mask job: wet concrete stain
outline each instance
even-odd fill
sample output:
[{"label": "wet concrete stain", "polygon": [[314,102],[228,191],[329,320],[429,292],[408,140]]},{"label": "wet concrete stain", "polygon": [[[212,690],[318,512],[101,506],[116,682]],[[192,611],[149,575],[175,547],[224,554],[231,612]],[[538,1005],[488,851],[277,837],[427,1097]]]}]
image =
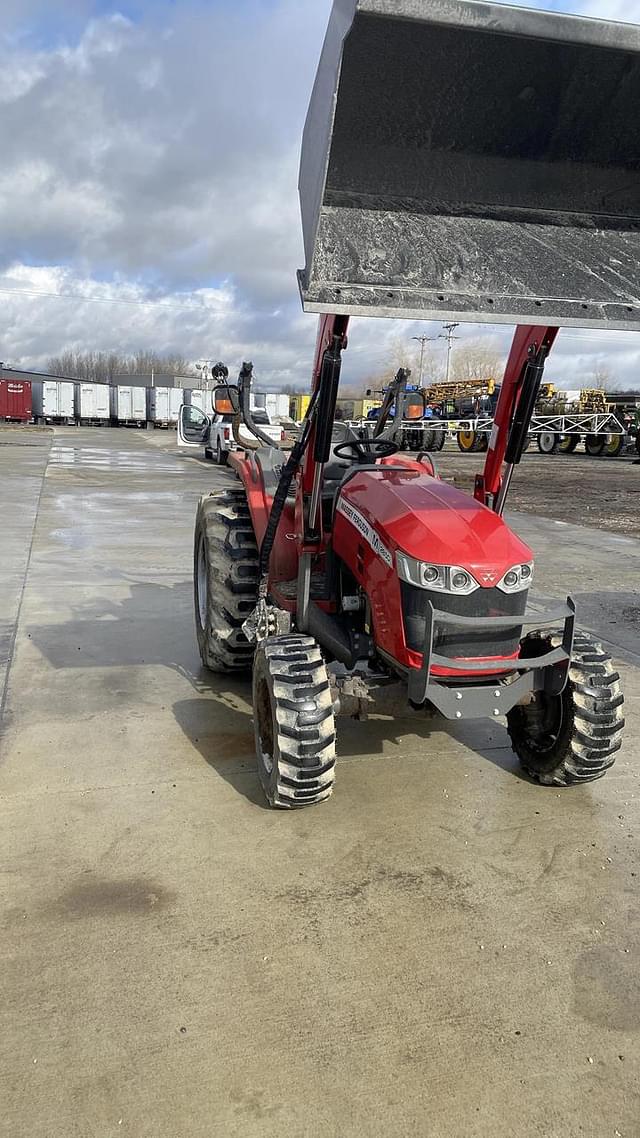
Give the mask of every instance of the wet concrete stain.
[{"label": "wet concrete stain", "polygon": [[600,946],[582,953],[577,959],[574,969],[574,1010],[583,1019],[591,1024],[614,1030],[638,1033],[640,1029],[640,976],[633,952],[625,952],[625,947]]},{"label": "wet concrete stain", "polygon": [[175,901],[176,894],[151,878],[128,878],[112,880],[87,874],[77,881],[46,909],[47,916],[64,919],[103,918],[142,916],[170,908]]},{"label": "wet concrete stain", "polygon": [[249,1091],[239,1090],[231,1090],[229,1097],[232,1104],[235,1115],[258,1120],[266,1120],[272,1117],[282,1110],[282,1104],[269,1104],[269,1092],[262,1090]]},{"label": "wet concrete stain", "polygon": [[383,892],[404,895],[423,895],[429,902],[449,906],[466,911],[473,911],[474,906],[468,900],[466,895],[471,883],[437,866],[431,866],[419,871],[378,865],[371,867],[363,873],[342,884],[327,885],[320,890],[297,885],[277,895],[277,899],[294,905],[307,907],[314,904],[349,903],[368,903],[375,895]]},{"label": "wet concrete stain", "polygon": [[252,732],[234,734],[220,733],[210,733],[204,736],[199,736],[196,741],[199,745],[203,743],[211,745],[212,753],[215,757],[216,762],[221,759],[226,760],[253,757],[255,753],[255,744],[254,737]]}]

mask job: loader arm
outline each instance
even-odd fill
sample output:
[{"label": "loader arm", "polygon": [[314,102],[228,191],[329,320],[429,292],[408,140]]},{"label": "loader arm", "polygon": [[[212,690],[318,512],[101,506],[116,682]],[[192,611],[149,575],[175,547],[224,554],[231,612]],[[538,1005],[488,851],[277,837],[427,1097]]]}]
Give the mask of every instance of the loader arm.
[{"label": "loader arm", "polygon": [[309,444],[306,448],[298,490],[298,516],[303,519],[302,544],[301,552],[316,551],[322,540],[320,496],[324,466],[330,457],[332,432],[334,422],[341,363],[341,353],[347,346],[348,316],[329,314],[320,316],[312,376],[310,409],[313,416]]},{"label": "loader arm", "polygon": [[[477,500],[501,513],[512,469],[520,460],[528,428],[533,412],[545,362],[559,332],[558,327],[542,325],[521,325],[516,328],[494,417],[494,425],[490,438],[484,470],[476,479],[474,495]],[[512,433],[518,427],[519,439],[514,439]],[[504,465],[506,458],[508,464],[505,472]]]}]

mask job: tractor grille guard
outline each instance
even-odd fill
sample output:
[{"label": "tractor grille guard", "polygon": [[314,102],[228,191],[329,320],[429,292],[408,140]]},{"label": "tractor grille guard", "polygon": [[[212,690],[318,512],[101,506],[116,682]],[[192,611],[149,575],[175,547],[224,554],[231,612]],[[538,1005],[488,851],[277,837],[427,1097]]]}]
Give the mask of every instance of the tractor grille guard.
[{"label": "tractor grille guard", "polygon": [[[514,617],[463,617],[437,610],[428,602],[422,667],[409,670],[408,695],[411,704],[420,705],[429,702],[448,719],[460,719],[503,716],[532,691],[545,691],[550,694],[560,694],[566,686],[572,656],[575,627],[576,605],[570,596],[566,603],[542,613],[529,613],[517,618],[518,625],[537,627],[563,623],[562,645],[540,656],[497,661],[454,659],[434,653],[434,633],[437,625],[465,627],[480,632],[498,628],[514,627]],[[456,668],[458,675],[449,678],[432,676],[433,667]],[[517,678],[504,683],[505,677],[520,672]],[[475,676],[479,677],[479,684],[468,684]],[[482,675],[490,668],[491,676]]]}]

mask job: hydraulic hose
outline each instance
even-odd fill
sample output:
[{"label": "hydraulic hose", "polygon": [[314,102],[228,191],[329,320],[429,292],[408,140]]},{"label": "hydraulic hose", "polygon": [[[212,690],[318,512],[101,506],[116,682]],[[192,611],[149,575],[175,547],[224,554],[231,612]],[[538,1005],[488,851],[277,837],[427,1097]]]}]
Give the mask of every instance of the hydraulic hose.
[{"label": "hydraulic hose", "polygon": [[311,438],[311,428],[317,402],[318,388],[311,399],[304,421],[300,437],[292,449],[289,458],[283,468],[273,502],[260,551],[259,568],[261,579],[265,580],[268,574],[270,559],[277,531],[293,478],[301,463]]}]

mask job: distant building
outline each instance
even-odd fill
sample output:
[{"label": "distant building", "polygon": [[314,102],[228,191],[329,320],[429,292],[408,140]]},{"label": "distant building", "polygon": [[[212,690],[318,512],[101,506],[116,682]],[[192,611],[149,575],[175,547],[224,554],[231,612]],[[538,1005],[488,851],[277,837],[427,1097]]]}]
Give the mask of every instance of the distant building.
[{"label": "distant building", "polygon": [[0,362],[0,379],[21,381],[26,382],[36,382],[42,380],[65,380],[75,382],[79,382],[71,377],[14,368],[6,366]]},{"label": "distant building", "polygon": [[174,388],[187,388],[196,389],[202,386],[201,376],[176,376],[158,372],[148,373],[126,374],[126,373],[115,375],[110,383],[115,386],[157,387]]},{"label": "distant building", "polygon": [[[115,375],[111,381],[103,381],[113,386],[158,387],[188,389],[196,389],[204,386],[200,376],[175,376],[162,373],[146,374],[141,373],[136,375],[123,374]],[[0,379],[28,382],[35,382],[45,380],[64,380],[76,383],[93,381],[67,376],[9,367],[0,362]]]}]

